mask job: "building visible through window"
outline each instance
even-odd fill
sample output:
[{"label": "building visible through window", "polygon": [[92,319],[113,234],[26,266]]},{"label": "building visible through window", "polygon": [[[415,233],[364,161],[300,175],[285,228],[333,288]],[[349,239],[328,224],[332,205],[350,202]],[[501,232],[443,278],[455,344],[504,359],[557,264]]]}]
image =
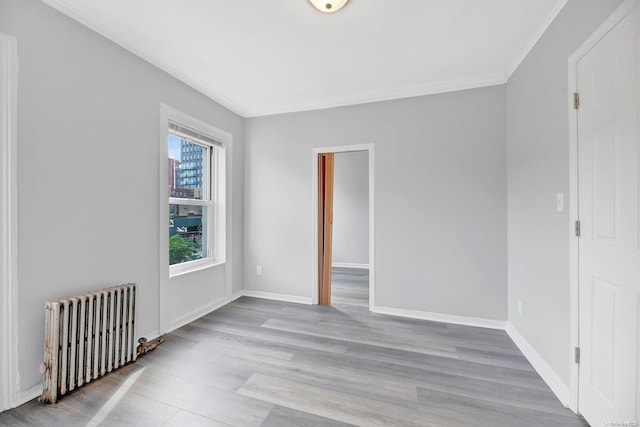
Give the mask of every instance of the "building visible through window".
[{"label": "building visible through window", "polygon": [[216,200],[217,151],[223,147],[221,143],[214,139],[178,124],[170,122],[168,137],[168,185],[169,207],[169,265],[175,265],[200,260],[215,261],[215,247],[212,243],[214,238],[214,215]]}]

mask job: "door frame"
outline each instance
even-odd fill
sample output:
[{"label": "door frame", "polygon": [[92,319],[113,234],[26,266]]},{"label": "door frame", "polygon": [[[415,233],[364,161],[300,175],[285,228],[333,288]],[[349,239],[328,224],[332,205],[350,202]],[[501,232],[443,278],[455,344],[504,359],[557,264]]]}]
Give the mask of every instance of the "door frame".
[{"label": "door frame", "polygon": [[0,412],[17,405],[19,389],[18,356],[17,352],[18,302],[17,261],[18,248],[17,235],[17,96],[18,61],[17,39],[8,35],[0,33],[0,115],[0,234],[2,238],[0,242],[0,372],[5,373],[0,378]]},{"label": "door frame", "polygon": [[578,93],[577,82],[577,66],[581,58],[597,45],[599,41],[639,4],[640,0],[625,0],[568,59],[568,98],[569,120],[569,209],[569,239],[570,273],[569,277],[570,289],[570,345],[568,352],[570,367],[570,380],[569,389],[570,393],[569,408],[579,414],[579,364],[575,363],[575,348],[579,348],[579,275],[580,271],[579,250],[579,240],[575,233],[575,221],[580,219],[579,212],[578,183],[578,111],[574,107],[574,93]]},{"label": "door frame", "polygon": [[312,294],[312,304],[318,304],[319,297],[318,292],[318,282],[319,278],[318,269],[318,245],[319,241],[318,216],[318,155],[325,153],[334,153],[357,152],[364,151],[368,153],[368,204],[369,226],[368,241],[369,251],[369,311],[375,307],[375,245],[374,196],[375,190],[374,175],[375,156],[373,143],[368,144],[359,144],[339,146],[313,148],[311,160],[312,164],[312,219],[312,260],[313,272],[311,284]]}]

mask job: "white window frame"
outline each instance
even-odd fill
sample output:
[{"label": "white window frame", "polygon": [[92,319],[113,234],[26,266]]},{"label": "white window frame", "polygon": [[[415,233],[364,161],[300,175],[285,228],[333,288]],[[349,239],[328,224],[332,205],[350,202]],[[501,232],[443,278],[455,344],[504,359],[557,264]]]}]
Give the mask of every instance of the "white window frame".
[{"label": "white window frame", "polygon": [[[226,177],[227,149],[231,142],[231,135],[209,124],[171,107],[161,104],[160,113],[160,163],[159,248],[160,271],[161,277],[169,278],[224,264],[226,263],[226,243],[227,239],[226,220]],[[220,142],[221,146],[209,144],[203,141],[188,141],[210,147],[214,176],[207,177],[210,183],[209,190],[211,196],[210,201],[167,197],[168,158],[168,138],[170,134],[169,126],[170,122],[186,127]],[[208,206],[209,210],[207,224],[207,236],[209,255],[200,259],[169,266],[169,235],[168,231],[169,211],[169,205],[175,203]],[[211,167],[204,168],[210,172]]]},{"label": "white window frame", "polygon": [[[203,141],[180,136],[173,132],[169,131],[168,134],[178,137],[185,141],[203,148],[206,154],[203,157],[203,177],[202,194],[201,199],[192,199],[176,197],[168,197],[168,205],[174,204],[185,206],[199,206],[203,208],[203,237],[206,243],[206,252],[201,259],[170,265],[170,277],[194,270],[210,264],[215,264],[218,259],[218,249],[213,238],[217,239],[216,220],[218,215],[217,208],[218,206],[217,199],[219,192],[217,188],[218,181],[217,177],[217,173],[211,174],[212,169],[217,172],[220,162],[220,155],[219,150],[225,149]],[[206,209],[206,220],[204,216],[205,207]]]}]

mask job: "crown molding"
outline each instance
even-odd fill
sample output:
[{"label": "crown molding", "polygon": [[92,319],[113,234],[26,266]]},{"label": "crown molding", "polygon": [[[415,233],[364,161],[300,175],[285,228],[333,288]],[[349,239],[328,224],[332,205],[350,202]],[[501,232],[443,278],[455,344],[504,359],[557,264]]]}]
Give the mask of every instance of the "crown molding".
[{"label": "crown molding", "polygon": [[513,64],[507,71],[507,81],[517,69],[537,43],[567,3],[569,0],[558,0],[556,4],[537,31],[534,36],[529,42]]},{"label": "crown molding", "polygon": [[121,47],[147,62],[163,71],[226,108],[241,117],[245,117],[245,112],[242,106],[229,98],[206,87],[166,63],[146,54],[132,45],[126,40],[118,36],[111,31],[104,25],[87,17],[72,7],[62,0],[41,0],[47,5],[69,17]]},{"label": "crown molding", "polygon": [[356,94],[318,99],[303,103],[284,104],[279,106],[258,108],[249,108],[245,109],[246,118],[258,117],[279,114],[317,110],[377,102],[403,99],[465,90],[505,84],[509,77],[504,73],[498,73],[490,75],[430,82],[422,85],[415,85]]}]

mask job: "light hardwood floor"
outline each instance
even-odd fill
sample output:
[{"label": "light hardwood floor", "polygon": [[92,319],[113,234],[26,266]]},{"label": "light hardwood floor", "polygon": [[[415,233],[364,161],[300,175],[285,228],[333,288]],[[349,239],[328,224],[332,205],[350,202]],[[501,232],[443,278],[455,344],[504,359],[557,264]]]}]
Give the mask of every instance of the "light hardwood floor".
[{"label": "light hardwood floor", "polygon": [[333,305],[340,304],[350,304],[364,306],[368,306],[369,302],[369,289],[368,270],[364,269],[357,269],[338,267],[333,267],[332,270],[331,296]]},{"label": "light hardwood floor", "polygon": [[587,424],[563,407],[504,332],[372,314],[366,307],[365,279],[340,272],[335,279],[334,307],[309,306],[244,297],[168,335],[166,343],[137,361],[63,398],[54,407],[33,402],[0,414],[0,426],[65,426],[88,425],[121,426],[335,426],[349,424],[364,426],[579,426]]}]

